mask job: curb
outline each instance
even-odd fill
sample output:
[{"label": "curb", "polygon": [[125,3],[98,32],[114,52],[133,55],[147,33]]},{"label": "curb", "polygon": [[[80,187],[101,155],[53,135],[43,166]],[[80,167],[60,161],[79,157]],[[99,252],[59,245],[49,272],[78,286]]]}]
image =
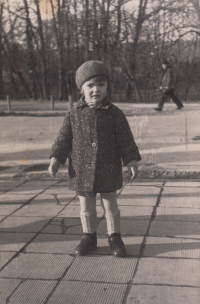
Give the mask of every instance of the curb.
[{"label": "curb", "polygon": [[65,117],[67,112],[68,112],[67,109],[66,111],[52,112],[30,112],[32,111],[28,112],[0,112],[0,116],[24,116],[41,117],[51,117],[60,116]]},{"label": "curb", "polygon": [[[139,171],[139,173],[136,179],[138,180],[145,179],[163,179],[161,180],[168,179],[196,179],[200,179],[200,172],[196,172],[180,171],[182,172],[174,171],[158,171],[154,170],[154,171],[149,170],[147,171]],[[15,174],[12,176],[7,176],[7,177],[0,174],[0,180],[5,179],[19,179],[23,178],[28,179],[36,179],[51,178],[48,173],[48,172],[44,171],[42,172],[23,172],[19,174]],[[61,179],[68,180],[68,174],[63,172],[59,172],[56,177],[57,179]],[[124,171],[124,173],[123,177],[125,182],[132,181],[133,181],[130,177],[127,171]]]}]

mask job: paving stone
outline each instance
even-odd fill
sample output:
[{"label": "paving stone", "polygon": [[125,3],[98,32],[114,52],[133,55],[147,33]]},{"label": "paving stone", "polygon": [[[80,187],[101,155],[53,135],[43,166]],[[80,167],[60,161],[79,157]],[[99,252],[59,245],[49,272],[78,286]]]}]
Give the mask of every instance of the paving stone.
[{"label": "paving stone", "polygon": [[13,193],[7,192],[9,193],[6,193],[0,196],[0,204],[22,204],[26,203],[36,195],[34,194],[19,194],[17,195]]},{"label": "paving stone", "polygon": [[1,206],[0,204],[0,214],[3,215],[9,215],[22,206],[22,204],[6,205],[2,204]]},{"label": "paving stone", "polygon": [[39,195],[35,198],[35,199],[31,201],[30,205],[35,205],[50,204],[59,205],[57,199],[56,201],[56,197],[54,195],[48,194],[41,194]]},{"label": "paving stone", "polygon": [[200,186],[199,188],[195,187],[165,187],[162,194],[164,196],[171,196],[176,197],[174,196],[180,197],[185,196],[190,197],[188,198],[195,196],[193,197],[200,196]]},{"label": "paving stone", "polygon": [[31,194],[35,194],[33,195],[39,194],[42,190],[43,192],[43,189],[33,188],[35,187],[31,188],[30,188],[27,186],[28,187],[23,186],[19,187],[18,187],[8,192],[11,194],[19,195],[24,194],[26,195]]},{"label": "paving stone", "polygon": [[[75,218],[80,218],[80,205],[73,205],[69,204],[71,205],[67,205],[64,210],[57,215],[57,217],[64,217],[68,218],[66,217]],[[101,206],[97,206],[96,208],[97,212],[97,217],[99,218],[103,216],[104,212],[103,208]]]},{"label": "paving stone", "polygon": [[121,304],[126,291],[126,285],[112,284],[102,283],[80,282],[63,281],[59,285],[48,302],[48,304],[67,304],[65,303],[74,304],[101,304],[110,303]]},{"label": "paving stone", "polygon": [[196,182],[190,181],[192,182],[184,181],[178,182],[172,181],[174,182],[167,181],[164,187],[178,187],[178,188],[182,187],[180,188],[185,187],[183,188],[187,187],[192,188],[200,187],[200,182]]},{"label": "paving stone", "polygon": [[13,214],[16,216],[33,216],[48,217],[53,217],[57,215],[64,207],[59,205],[46,204],[44,205],[27,205],[25,206],[21,209],[15,212],[17,213]]},{"label": "paving stone", "polygon": [[74,198],[70,203],[70,205],[75,205],[80,207],[79,197],[77,196],[75,197]]},{"label": "paving stone", "polygon": [[133,285],[130,290],[126,303],[129,304],[141,303],[142,304],[156,304],[154,303],[163,304],[179,304],[177,303],[186,304],[191,304],[200,303],[200,291],[198,288],[186,287],[161,286],[151,285],[137,285]]},{"label": "paving stone", "polygon": [[[85,257],[78,257],[76,258],[63,279],[64,280],[73,280],[93,282],[100,282],[123,283],[128,283],[131,279],[135,270],[136,264],[137,259],[133,258],[125,258],[120,260],[114,257],[110,256],[87,256]],[[87,270],[92,269],[92,272]]]},{"label": "paving stone", "polygon": [[[80,207],[80,204],[79,197],[78,196],[74,197],[74,198],[70,203],[70,205],[76,205]],[[101,195],[97,194],[96,199],[96,206],[101,206],[101,201],[100,196]]]},{"label": "paving stone", "polygon": [[36,204],[53,204],[58,205],[62,204],[64,205],[69,204],[69,203],[73,198],[73,196],[70,197],[69,195],[65,194],[47,194],[43,193],[39,195],[32,201],[31,200],[31,205]]},{"label": "paving stone", "polygon": [[16,254],[16,252],[0,252],[0,269]]},{"label": "paving stone", "polygon": [[[122,236],[124,243],[126,248],[127,256],[138,256],[140,252],[140,248],[143,241],[143,237],[132,237]],[[112,255],[112,253],[109,247],[108,242],[107,236],[101,236],[97,235],[97,250],[93,251],[92,254],[95,255]]]},{"label": "paving stone", "polygon": [[66,254],[64,255],[56,254],[58,255],[48,254],[27,253],[25,254],[20,254],[7,265],[0,273],[0,277],[17,278],[23,279],[27,278],[32,279],[56,279],[60,278],[72,262],[74,258]]},{"label": "paving stone", "polygon": [[53,234],[39,234],[30,244],[26,247],[27,252],[51,253],[58,254],[56,253],[65,254],[73,254],[75,250],[75,247],[79,244],[81,237],[81,235],[73,235]]},{"label": "paving stone", "polygon": [[153,211],[153,209],[152,207],[144,206],[139,207],[137,206],[122,206],[124,205],[120,206],[120,210],[121,218],[125,217],[129,217],[134,218],[141,219],[145,220],[150,219],[151,215]]},{"label": "paving stone", "polygon": [[69,189],[68,190],[68,186],[59,186],[58,184],[56,185],[51,187],[45,190],[44,194],[64,194],[69,196],[70,197],[74,197],[76,196],[76,192]]},{"label": "paving stone", "polygon": [[153,181],[146,182],[135,180],[133,181],[129,182],[131,183],[126,184],[127,187],[142,186],[150,186],[161,187],[163,184],[163,182]]},{"label": "paving stone", "polygon": [[142,258],[139,263],[136,275],[133,281],[134,284],[157,284],[161,285],[166,284],[177,286],[176,285],[180,286],[182,285],[196,287],[200,287],[200,271],[199,273],[200,265],[200,260],[190,259],[153,258]]},{"label": "paving stone", "polygon": [[16,252],[23,248],[26,244],[28,242],[33,238],[35,234],[33,233],[11,233],[1,232],[0,243],[0,251],[12,251]]},{"label": "paving stone", "polygon": [[188,198],[187,196],[175,197],[162,196],[160,202],[159,206],[161,207],[165,207],[167,208],[171,207],[188,208],[199,208],[200,210],[200,198],[199,196],[193,197]]},{"label": "paving stone", "polygon": [[157,202],[157,198],[156,196],[141,198],[143,197],[137,198],[139,197],[131,197],[127,198],[122,196],[120,195],[118,199],[118,204],[120,208],[121,205],[128,206],[155,206]]},{"label": "paving stone", "polygon": [[[141,235],[145,235],[149,224],[149,220],[142,220],[121,218],[120,222],[121,232],[122,235],[131,235],[136,236]],[[98,228],[98,234],[105,234],[107,231],[107,227],[106,220],[104,219],[99,223]]]},{"label": "paving stone", "polygon": [[[20,283],[21,283],[21,280],[17,279],[1,279],[0,277],[0,303],[2,304],[11,303],[7,301],[9,297]],[[18,304],[16,301],[15,304]]]},{"label": "paving stone", "polygon": [[159,194],[160,190],[160,187],[141,186],[135,186],[135,185],[133,186],[124,186],[120,195],[122,195],[122,197],[128,195],[126,196],[131,195],[132,197],[143,196],[149,196],[147,197],[154,195],[154,196]]},{"label": "paving stone", "polygon": [[36,217],[19,217],[11,216],[2,221],[0,225],[0,231],[9,232],[37,232],[41,230],[49,221],[51,219],[46,218]]},{"label": "paving stone", "polygon": [[62,234],[82,234],[82,229],[81,220],[76,218],[56,218],[47,226],[42,230],[42,233],[50,233],[57,234],[55,233]]},{"label": "paving stone", "polygon": [[3,191],[8,191],[15,187],[16,187],[22,184],[22,181],[11,181],[7,180],[7,181],[0,180],[0,190]]},{"label": "paving stone", "polygon": [[182,221],[172,221],[170,216],[165,218],[170,220],[154,220],[151,224],[149,234],[151,236],[172,236],[190,238],[199,238],[200,240],[200,222]]},{"label": "paving stone", "polygon": [[66,187],[68,187],[68,183],[69,185],[68,181],[60,181],[55,185]]},{"label": "paving stone", "polygon": [[153,256],[184,258],[192,258],[199,259],[200,257],[200,240],[183,239],[179,238],[155,237],[148,237],[146,241],[145,248],[143,255],[146,256]]},{"label": "paving stone", "polygon": [[46,299],[53,289],[57,283],[56,281],[52,281],[36,280],[38,281],[32,280],[28,280],[26,281],[21,283],[9,299],[9,304],[14,304],[18,303],[23,304],[32,304],[45,303]]},{"label": "paving stone", "polygon": [[42,190],[47,188],[53,185],[57,184],[57,181],[52,179],[52,180],[45,181],[35,180],[34,182],[34,180],[26,182],[26,183],[22,185],[25,187],[31,189],[35,188],[39,189],[43,189]]},{"label": "paving stone", "polygon": [[156,211],[156,219],[163,220],[170,220],[179,221],[179,220],[195,222],[193,221],[199,221],[200,217],[200,209],[198,208],[175,208],[171,207],[167,208],[163,207],[158,207]]}]

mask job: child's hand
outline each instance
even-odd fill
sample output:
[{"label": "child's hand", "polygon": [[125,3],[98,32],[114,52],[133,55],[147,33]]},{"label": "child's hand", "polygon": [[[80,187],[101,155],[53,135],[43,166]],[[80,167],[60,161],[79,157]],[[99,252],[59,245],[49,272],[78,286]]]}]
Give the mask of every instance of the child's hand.
[{"label": "child's hand", "polygon": [[138,173],[138,162],[136,161],[131,161],[130,163],[129,161],[127,168],[128,168],[128,172],[131,177],[131,179],[133,179],[137,177]]},{"label": "child's hand", "polygon": [[57,172],[58,172],[58,171],[60,164],[58,160],[56,158],[52,157],[50,161],[50,164],[48,168],[48,173],[49,171],[50,176],[55,177]]}]

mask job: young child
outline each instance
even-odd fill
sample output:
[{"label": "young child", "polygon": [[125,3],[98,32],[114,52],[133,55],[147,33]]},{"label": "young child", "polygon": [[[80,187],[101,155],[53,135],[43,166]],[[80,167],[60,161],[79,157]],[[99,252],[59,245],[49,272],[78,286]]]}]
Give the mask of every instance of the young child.
[{"label": "young child", "polygon": [[141,158],[126,118],[122,111],[108,100],[108,92],[110,83],[109,76],[109,70],[103,62],[90,60],[86,62],[79,67],[76,73],[76,83],[81,92],[82,96],[77,104],[66,116],[57,138],[52,147],[50,158],[49,174],[54,178],[59,168],[60,164],[65,164],[67,157],[69,161],[69,166],[70,188],[76,191],[79,196],[80,204],[80,214],[83,231],[83,236],[81,241],[74,251],[76,255],[85,255],[97,248],[96,224],[97,220],[96,203],[96,194],[99,193],[104,206],[107,225],[108,242],[113,255],[117,257],[124,257],[126,253],[125,247],[120,234],[120,211],[117,202],[117,196],[116,191],[122,187],[122,168],[121,159],[127,167],[133,178],[137,175],[138,169],[137,165]]}]

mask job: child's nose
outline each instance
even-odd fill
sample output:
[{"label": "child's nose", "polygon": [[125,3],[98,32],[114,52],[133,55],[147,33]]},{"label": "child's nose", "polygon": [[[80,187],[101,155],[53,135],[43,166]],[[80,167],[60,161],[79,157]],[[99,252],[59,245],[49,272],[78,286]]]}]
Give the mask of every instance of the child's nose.
[{"label": "child's nose", "polygon": [[94,91],[98,91],[99,89],[99,87],[97,86],[95,86],[93,87]]}]

